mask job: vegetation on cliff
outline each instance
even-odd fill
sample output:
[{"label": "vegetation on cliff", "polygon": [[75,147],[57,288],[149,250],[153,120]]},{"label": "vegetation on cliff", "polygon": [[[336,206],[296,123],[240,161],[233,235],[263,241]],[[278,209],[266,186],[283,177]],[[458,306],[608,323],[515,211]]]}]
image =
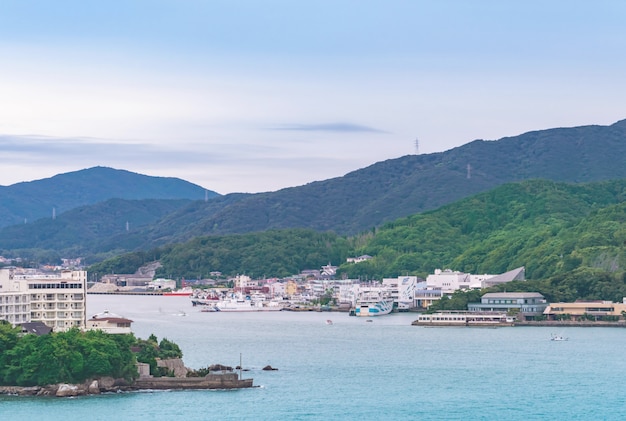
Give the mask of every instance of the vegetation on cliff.
[{"label": "vegetation on cliff", "polygon": [[98,330],[82,331],[76,329],[39,336],[31,334],[22,334],[19,328],[15,328],[5,322],[0,322],[0,385],[33,386],[41,386],[60,383],[82,383],[89,379],[105,377],[122,378],[130,381],[138,376],[136,361],[145,362],[154,367],[153,375],[168,375],[156,369],[156,358],[182,358],[182,353],[178,345],[164,338],[159,342],[153,334],[148,340],[137,339],[133,334],[108,334]]},{"label": "vegetation on cliff", "polygon": [[137,340],[131,335],[111,335],[98,331],[90,331],[82,332],[77,329],[40,336],[29,334],[23,336],[18,328],[14,328],[4,322],[0,326],[0,383],[4,385],[32,386],[59,383],[81,383],[88,379],[106,376],[129,379],[137,377],[136,359],[130,347]]}]

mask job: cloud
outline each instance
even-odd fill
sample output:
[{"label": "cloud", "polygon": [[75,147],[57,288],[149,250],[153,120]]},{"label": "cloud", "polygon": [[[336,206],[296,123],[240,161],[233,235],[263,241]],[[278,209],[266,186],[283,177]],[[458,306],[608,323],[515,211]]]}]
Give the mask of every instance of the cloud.
[{"label": "cloud", "polygon": [[366,126],[349,123],[337,122],[336,123],[314,124],[295,124],[279,126],[270,128],[270,130],[285,131],[309,131],[332,132],[339,133],[343,132],[348,133],[382,133],[387,134],[388,132],[378,129]]}]

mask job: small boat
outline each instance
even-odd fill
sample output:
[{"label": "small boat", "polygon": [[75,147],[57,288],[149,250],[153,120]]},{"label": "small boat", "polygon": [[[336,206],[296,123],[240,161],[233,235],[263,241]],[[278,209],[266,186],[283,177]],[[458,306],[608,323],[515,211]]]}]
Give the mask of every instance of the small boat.
[{"label": "small boat", "polygon": [[370,322],[370,323],[374,321],[371,319],[367,319],[366,322]]},{"label": "small boat", "polygon": [[326,323],[327,325],[331,325],[333,324],[332,320],[328,319],[327,321],[326,319]]},{"label": "small boat", "polygon": [[553,341],[566,341],[569,339],[566,337],[564,337],[561,335],[552,334],[550,340]]}]

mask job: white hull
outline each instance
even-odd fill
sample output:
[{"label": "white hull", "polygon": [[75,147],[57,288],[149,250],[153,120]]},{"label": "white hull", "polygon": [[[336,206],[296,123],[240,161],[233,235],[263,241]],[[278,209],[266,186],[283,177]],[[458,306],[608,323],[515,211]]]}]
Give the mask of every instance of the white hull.
[{"label": "white hull", "polygon": [[368,317],[384,315],[391,313],[393,306],[393,300],[389,299],[385,299],[379,301],[373,302],[369,302],[365,303],[363,302],[357,303],[355,310],[355,315],[362,317]]},{"label": "white hull", "polygon": [[221,312],[255,312],[276,311],[280,311],[283,309],[279,307],[257,307],[243,308],[217,307],[218,311]]},{"label": "white hull", "polygon": [[275,303],[270,303],[266,302],[236,299],[231,300],[219,301],[215,305],[216,310],[222,312],[254,312],[277,311],[282,310],[282,307]]}]

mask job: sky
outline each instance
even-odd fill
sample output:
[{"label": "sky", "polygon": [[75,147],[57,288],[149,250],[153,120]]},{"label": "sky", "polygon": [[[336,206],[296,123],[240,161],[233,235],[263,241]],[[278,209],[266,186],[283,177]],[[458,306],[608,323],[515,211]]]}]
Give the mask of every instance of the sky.
[{"label": "sky", "polygon": [[154,176],[178,177],[219,193],[272,191],[341,176],[374,163],[411,154],[442,152],[478,139],[494,140],[535,130],[596,124],[609,125],[626,117],[626,1],[586,1],[347,0],[184,0],[0,0],[0,186],[35,180],[95,166],[106,166]]}]

